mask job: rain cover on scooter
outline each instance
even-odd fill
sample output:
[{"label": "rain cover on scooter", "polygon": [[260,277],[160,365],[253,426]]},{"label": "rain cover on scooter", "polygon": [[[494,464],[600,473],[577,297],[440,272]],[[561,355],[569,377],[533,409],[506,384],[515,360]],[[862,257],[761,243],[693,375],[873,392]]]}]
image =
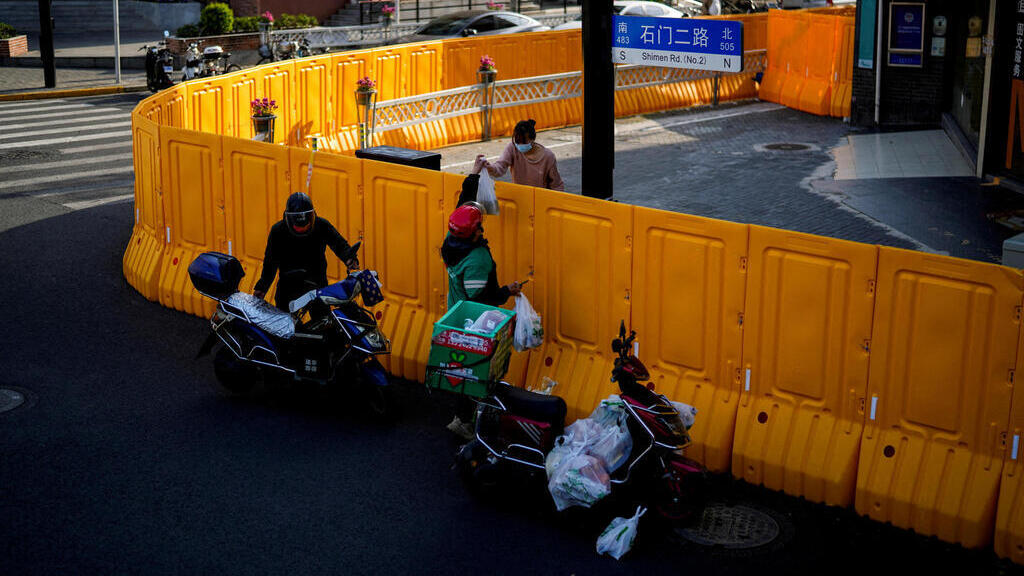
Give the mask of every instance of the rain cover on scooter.
[{"label": "rain cover on scooter", "polygon": [[294,322],[291,315],[278,309],[260,298],[244,292],[236,292],[227,298],[226,302],[230,305],[237,308],[245,313],[255,326],[276,337],[284,339],[289,339],[293,337],[295,330]]}]

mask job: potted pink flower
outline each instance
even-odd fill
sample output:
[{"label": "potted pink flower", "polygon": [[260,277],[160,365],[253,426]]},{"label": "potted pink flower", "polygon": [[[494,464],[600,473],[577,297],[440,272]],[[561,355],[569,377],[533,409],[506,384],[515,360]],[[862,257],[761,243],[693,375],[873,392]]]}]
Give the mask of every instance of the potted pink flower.
[{"label": "potted pink flower", "polygon": [[272,100],[265,97],[252,100],[250,104],[254,133],[255,133],[254,140],[269,142],[274,142],[274,122],[276,118],[275,112],[278,107],[276,100]]},{"label": "potted pink flower", "polygon": [[497,72],[494,59],[487,55],[481,57],[477,73],[479,83],[487,84],[493,82],[496,76]]},{"label": "potted pink flower", "polygon": [[356,102],[358,106],[369,106],[373,96],[376,92],[374,80],[367,76],[357,80],[357,87],[355,92]]},{"label": "potted pink flower", "polygon": [[381,22],[384,27],[390,26],[391,22],[396,10],[394,6],[390,5],[384,5],[381,9]]},{"label": "potted pink flower", "polygon": [[504,4],[496,2],[489,0],[486,4],[487,9],[494,11],[499,11],[504,9]]}]

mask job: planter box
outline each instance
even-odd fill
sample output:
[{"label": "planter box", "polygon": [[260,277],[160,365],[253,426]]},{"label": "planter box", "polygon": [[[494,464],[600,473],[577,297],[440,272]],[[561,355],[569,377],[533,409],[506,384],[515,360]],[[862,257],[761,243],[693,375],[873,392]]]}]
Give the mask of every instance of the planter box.
[{"label": "planter box", "polygon": [[10,38],[11,39],[0,40],[0,57],[10,57],[22,55],[28,52],[27,35],[21,35]]}]

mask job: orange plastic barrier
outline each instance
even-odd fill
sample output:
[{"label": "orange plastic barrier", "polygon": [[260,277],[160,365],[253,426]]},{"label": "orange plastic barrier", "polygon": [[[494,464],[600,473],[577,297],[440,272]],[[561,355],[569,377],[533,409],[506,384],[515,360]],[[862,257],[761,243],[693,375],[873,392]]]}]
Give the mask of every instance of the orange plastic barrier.
[{"label": "orange plastic barrier", "polygon": [[783,89],[789,67],[787,47],[789,43],[793,41],[793,19],[784,17],[782,12],[771,11],[766,23],[767,36],[766,41],[767,63],[759,91],[759,97],[763,100],[777,103],[781,101]]},{"label": "orange plastic barrier", "polygon": [[159,126],[154,122],[139,115],[133,115],[133,154],[135,178],[136,216],[132,235],[123,259],[123,272],[127,281],[149,300],[156,300],[159,292],[159,273],[164,250],[163,233],[164,227],[161,194],[160,146]]},{"label": "orange plastic barrier", "polygon": [[[1010,425],[1005,441],[1006,449],[996,515],[995,540],[995,552],[1000,556],[1009,558],[1019,564],[1024,564],[1024,391],[1018,388],[1014,393],[1012,401]],[[1020,338],[1017,356],[1017,367],[1013,375],[1024,374],[1024,338]]]},{"label": "orange plastic barrier", "polygon": [[863,424],[862,404],[867,383],[877,258],[877,247],[751,225],[743,346],[743,382],[732,456],[734,476],[815,501],[844,506],[853,503],[856,465]]},{"label": "orange plastic barrier", "polygon": [[804,79],[795,108],[810,113],[827,116],[831,112],[834,62],[837,49],[836,44],[836,27],[839,19],[831,16],[819,14],[806,14],[805,18],[807,25],[807,34]]},{"label": "orange plastic barrier", "polygon": [[794,109],[799,109],[801,104],[800,95],[807,79],[808,59],[812,56],[808,30],[810,15],[791,11],[777,16],[788,22],[789,34],[780,46],[785,59],[785,79],[783,80],[779,103]]},{"label": "orange plastic barrier", "polygon": [[1021,314],[1022,272],[992,265],[882,247],[880,251],[877,280],[877,298],[867,403],[867,417],[857,473],[856,509],[864,515],[970,547],[984,546],[992,542],[998,486],[1002,469]]},{"label": "orange plastic barrier", "polygon": [[673,399],[693,405],[698,409],[698,424],[691,431],[693,443],[687,453],[714,471],[728,471],[730,464],[735,421],[741,388],[739,380],[746,271],[748,226],[744,225],[645,208],[635,207],[632,273],[632,320],[640,341],[640,356],[649,369],[657,391]]},{"label": "orange plastic barrier", "polygon": [[204,251],[220,249],[225,243],[224,181],[221,163],[221,136],[162,126],[159,131],[162,162],[162,194],[165,230],[167,243],[159,277],[159,301],[163,305],[201,316],[212,314],[214,304],[194,291],[186,268],[198,254]]},{"label": "orange plastic barrier", "polygon": [[[589,414],[601,399],[619,391],[609,379],[614,358],[609,345],[616,334],[621,320],[630,325],[630,278],[633,207],[541,189],[535,189],[534,260],[535,272],[533,306],[544,320],[545,340],[543,346],[532,353],[527,382],[539,382],[545,375],[559,383],[554,392],[563,397],[569,406],[569,421]],[[642,333],[639,347],[644,350]]]},{"label": "orange plastic barrier", "polygon": [[855,43],[855,20],[851,18],[843,18],[837,22],[835,47],[830,115],[834,117],[846,118],[850,116],[852,97],[853,67]]},{"label": "orange plastic barrier", "polygon": [[445,292],[447,277],[440,260],[440,250],[446,229],[447,215],[444,211],[443,173],[372,161],[363,161],[364,266],[379,272],[383,285],[384,301],[378,308],[382,315],[382,328],[392,339],[393,350],[386,363],[390,373],[399,377],[415,380],[423,379],[432,331],[432,325],[446,309]]}]

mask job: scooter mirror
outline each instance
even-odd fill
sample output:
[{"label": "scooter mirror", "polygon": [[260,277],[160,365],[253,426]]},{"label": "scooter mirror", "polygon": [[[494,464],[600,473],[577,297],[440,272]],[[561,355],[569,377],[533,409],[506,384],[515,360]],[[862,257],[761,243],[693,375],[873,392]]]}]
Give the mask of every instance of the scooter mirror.
[{"label": "scooter mirror", "polygon": [[164,38],[168,38],[170,35],[168,30],[164,30],[163,33]]}]

